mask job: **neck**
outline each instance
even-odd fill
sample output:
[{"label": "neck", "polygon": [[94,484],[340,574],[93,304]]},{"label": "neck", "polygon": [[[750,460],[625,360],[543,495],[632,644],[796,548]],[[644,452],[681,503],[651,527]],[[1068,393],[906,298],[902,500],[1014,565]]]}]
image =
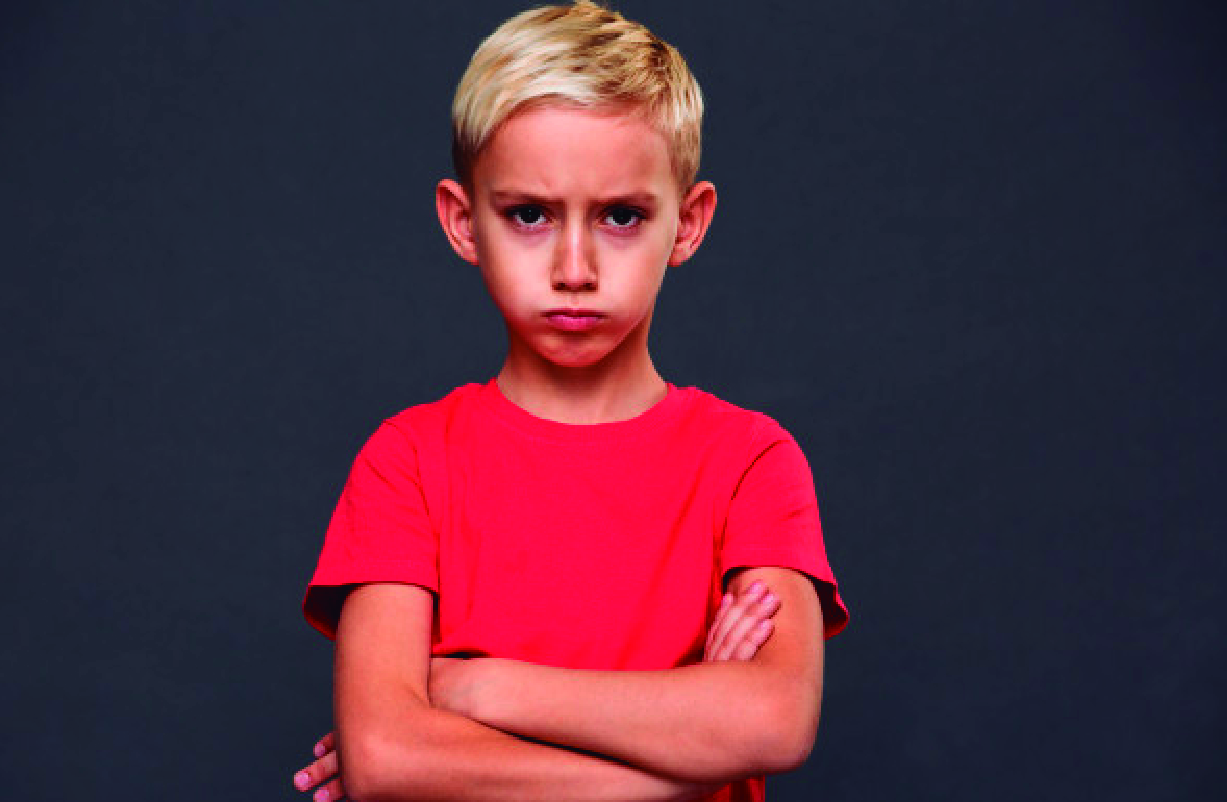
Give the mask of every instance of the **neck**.
[{"label": "neck", "polygon": [[497,378],[499,389],[508,400],[537,417],[571,424],[598,424],[630,419],[638,416],[666,397],[667,384],[656,370],[645,347],[638,358],[603,362],[583,367],[564,367],[543,360],[535,355],[511,350]]}]

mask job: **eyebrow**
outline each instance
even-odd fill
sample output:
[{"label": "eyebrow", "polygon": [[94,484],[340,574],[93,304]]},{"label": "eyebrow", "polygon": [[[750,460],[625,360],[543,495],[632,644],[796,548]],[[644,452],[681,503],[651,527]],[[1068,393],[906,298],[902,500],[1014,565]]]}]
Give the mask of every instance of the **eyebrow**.
[{"label": "eyebrow", "polygon": [[[527,191],[509,190],[492,190],[491,195],[492,200],[496,203],[510,203],[514,202],[529,203],[538,203],[544,205],[557,205],[562,199],[548,197]],[[655,193],[644,191],[618,194],[599,199],[596,204],[605,206],[609,205],[622,204],[638,206],[653,207],[657,204],[658,199]]]}]

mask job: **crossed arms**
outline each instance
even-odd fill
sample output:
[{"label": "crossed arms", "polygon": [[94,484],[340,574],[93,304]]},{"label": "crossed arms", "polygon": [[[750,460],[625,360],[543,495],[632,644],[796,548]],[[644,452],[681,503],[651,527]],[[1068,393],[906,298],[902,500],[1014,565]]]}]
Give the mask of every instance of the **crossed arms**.
[{"label": "crossed arms", "polygon": [[476,671],[435,671],[429,654],[432,595],[415,585],[361,585],[348,596],[337,628],[334,709],[344,790],[353,800],[482,799],[664,800],[693,798],[711,792],[733,780],[789,770],[803,763],[814,743],[820,703],[823,647],[821,609],[812,583],[800,573],[782,568],[748,568],[734,575],[728,590],[739,597],[758,579],[780,599],[772,635],[749,661],[724,660],[659,671],[601,671],[555,668],[493,658],[468,661]]}]

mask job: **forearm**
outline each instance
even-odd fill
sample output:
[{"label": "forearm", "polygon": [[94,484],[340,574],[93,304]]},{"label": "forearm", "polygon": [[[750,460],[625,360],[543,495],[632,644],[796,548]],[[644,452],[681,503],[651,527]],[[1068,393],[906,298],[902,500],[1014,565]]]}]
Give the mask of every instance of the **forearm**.
[{"label": "forearm", "polygon": [[812,711],[790,711],[778,692],[781,680],[772,667],[744,662],[705,663],[661,671],[603,671],[556,668],[508,660],[489,660],[485,679],[466,713],[476,720],[510,733],[606,755],[663,776],[692,781],[723,782],[791,769],[809,752],[796,723],[817,718],[817,698]]},{"label": "forearm", "polygon": [[[550,800],[648,802],[696,799],[717,789],[720,785],[674,779],[593,755],[524,740],[447,711],[418,708],[392,728],[366,737],[363,746],[353,750],[352,759],[363,763],[364,771],[346,771],[346,787],[357,802],[376,800],[497,800],[501,802]],[[341,761],[347,768],[352,755],[347,750]]]}]

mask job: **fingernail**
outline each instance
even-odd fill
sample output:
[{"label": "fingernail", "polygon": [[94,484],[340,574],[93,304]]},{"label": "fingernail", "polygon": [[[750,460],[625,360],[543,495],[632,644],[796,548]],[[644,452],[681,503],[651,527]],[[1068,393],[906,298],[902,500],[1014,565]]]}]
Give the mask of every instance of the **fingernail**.
[{"label": "fingernail", "polygon": [[295,775],[294,780],[295,786],[301,790],[305,790],[309,783],[309,777],[306,772],[300,772]]},{"label": "fingernail", "polygon": [[328,802],[330,797],[329,792],[325,789],[321,789],[315,793],[313,799],[314,797],[315,802]]},{"label": "fingernail", "polygon": [[326,751],[322,743],[317,743],[314,748],[314,754],[317,758],[319,757],[323,757]]}]

